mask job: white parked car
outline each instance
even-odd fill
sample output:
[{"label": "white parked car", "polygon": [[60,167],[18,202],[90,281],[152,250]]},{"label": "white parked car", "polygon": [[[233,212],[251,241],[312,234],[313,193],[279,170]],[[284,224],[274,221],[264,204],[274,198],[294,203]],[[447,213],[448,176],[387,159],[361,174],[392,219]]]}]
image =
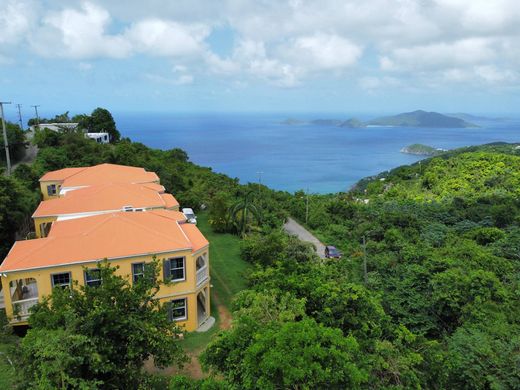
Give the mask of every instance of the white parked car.
[{"label": "white parked car", "polygon": [[191,208],[183,208],[182,211],[186,218],[188,223],[196,224],[197,222],[197,218],[195,214]]}]

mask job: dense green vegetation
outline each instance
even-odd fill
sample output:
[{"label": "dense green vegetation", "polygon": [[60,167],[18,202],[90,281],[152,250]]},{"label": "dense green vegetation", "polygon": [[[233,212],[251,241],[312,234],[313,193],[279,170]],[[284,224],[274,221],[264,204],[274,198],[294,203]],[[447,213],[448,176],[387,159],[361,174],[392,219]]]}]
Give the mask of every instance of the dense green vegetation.
[{"label": "dense green vegetation", "polygon": [[[42,133],[36,138],[41,150],[33,166],[20,166],[12,177],[0,182],[0,193],[11,206],[1,210],[2,231],[6,238],[4,250],[11,244],[17,219],[30,211],[39,175],[49,170],[108,162],[139,166],[158,172],[162,183],[183,205],[208,211],[202,215],[201,227],[219,232],[219,240],[208,231],[204,231],[219,249],[211,259],[215,269],[224,270],[227,246],[234,249],[229,252],[229,274],[211,272],[218,298],[228,305],[236,292],[246,286],[241,274],[248,269],[247,290],[238,293],[232,303],[233,327],[215,336],[202,356],[203,363],[219,380],[194,381],[183,377],[173,377],[170,388],[243,388],[247,389],[308,388],[414,388],[503,389],[520,387],[520,285],[520,151],[515,145],[501,144],[460,149],[360,181],[350,193],[311,196],[308,225],[323,240],[340,248],[345,253],[341,260],[319,260],[310,246],[287,236],[279,229],[287,213],[305,221],[305,198],[301,192],[292,195],[252,184],[242,185],[236,180],[190,163],[185,152],[178,149],[159,151],[124,139],[112,145],[99,145],[75,133],[59,134]],[[238,261],[238,235],[244,235],[239,254],[250,266]],[[243,214],[244,206],[256,212]]]},{"label": "dense green vegetation", "polygon": [[144,277],[134,284],[115,274],[115,268],[106,263],[97,265],[103,283],[96,287],[73,285],[70,289],[57,287],[35,307],[29,319],[30,329],[21,342],[16,357],[20,376],[18,384],[19,388],[32,388],[93,389],[97,388],[136,389],[148,380],[142,369],[144,361],[153,356],[154,362],[158,367],[185,362],[185,356],[175,337],[181,331],[167,316],[167,305],[161,306],[158,300],[154,299],[160,284],[157,277],[160,267],[156,261],[153,267],[146,267]]},{"label": "dense green vegetation", "polygon": [[[19,162],[25,155],[26,145],[25,132],[16,124],[10,122],[6,122],[6,131],[9,147],[11,163]],[[1,136],[0,145],[2,146],[0,154],[0,164],[2,167],[6,165],[6,157],[4,149],[4,145],[3,136]],[[0,122],[0,132],[2,131]]]},{"label": "dense green vegetation", "polygon": [[13,360],[16,354],[19,338],[13,335],[12,334],[7,326],[7,319],[4,312],[0,310],[0,388],[10,390],[15,388],[16,378],[16,371]]},{"label": "dense green vegetation", "polygon": [[[249,235],[243,243],[243,257],[258,266],[250,278],[250,289],[241,293],[235,302],[234,327],[213,340],[203,355],[205,365],[239,388],[256,389],[289,387],[328,388],[455,388],[467,389],[518,388],[520,384],[518,366],[520,359],[519,287],[520,263],[520,203],[518,199],[520,154],[515,145],[492,145],[460,150],[410,166],[402,167],[362,182],[349,194],[312,196],[308,225],[327,241],[340,247],[346,256],[341,260],[320,261],[305,246],[275,230]],[[297,194],[292,199],[291,214],[305,220],[303,198]],[[363,262],[365,250],[368,272],[364,275]]]},{"label": "dense green vegetation", "polygon": [[[416,384],[430,388],[517,388],[520,384],[518,369],[520,340],[519,314],[520,236],[520,203],[519,199],[520,153],[513,145],[492,145],[459,150],[410,166],[401,167],[372,179],[361,182],[353,193],[312,197],[308,225],[327,241],[340,247],[346,255],[343,260],[327,267],[348,273],[348,281],[359,286],[364,282],[362,236],[366,238],[366,247],[368,268],[367,281],[363,288],[370,292],[383,311],[387,323],[406,331],[413,343],[405,348],[416,353],[415,364],[394,371],[395,380],[413,368]],[[304,207],[295,202],[291,212],[302,220]],[[346,334],[354,334],[354,328],[346,328]],[[304,293],[307,298],[313,293]]]}]

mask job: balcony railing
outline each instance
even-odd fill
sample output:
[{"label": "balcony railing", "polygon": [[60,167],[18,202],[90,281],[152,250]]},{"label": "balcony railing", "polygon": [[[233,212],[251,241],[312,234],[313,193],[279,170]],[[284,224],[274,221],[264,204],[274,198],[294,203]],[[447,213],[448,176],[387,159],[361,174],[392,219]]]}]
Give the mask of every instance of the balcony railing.
[{"label": "balcony railing", "polygon": [[15,301],[12,303],[13,307],[13,314],[15,318],[15,320],[22,321],[26,320],[29,317],[30,313],[30,308],[38,303],[38,298],[28,298],[30,299],[18,300],[20,301]]},{"label": "balcony railing", "polygon": [[207,265],[206,265],[196,271],[196,278],[197,286],[198,286],[204,282],[208,277],[208,269]]}]

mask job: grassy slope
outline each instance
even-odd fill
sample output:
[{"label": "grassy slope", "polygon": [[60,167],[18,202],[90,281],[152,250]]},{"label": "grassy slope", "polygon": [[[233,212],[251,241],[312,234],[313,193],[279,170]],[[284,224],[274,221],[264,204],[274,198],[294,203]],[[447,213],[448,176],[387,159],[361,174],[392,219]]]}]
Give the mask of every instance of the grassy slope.
[{"label": "grassy slope", "polygon": [[214,233],[209,225],[207,214],[202,213],[198,215],[198,226],[201,231],[210,242],[210,270],[212,290],[211,291],[211,315],[216,318],[217,324],[209,331],[205,333],[194,333],[188,334],[183,342],[185,349],[189,351],[200,349],[207,345],[211,338],[219,329],[218,303],[229,309],[232,300],[235,294],[246,288],[246,283],[245,276],[250,267],[249,264],[240,258],[240,239],[236,236],[229,234],[222,234]]}]

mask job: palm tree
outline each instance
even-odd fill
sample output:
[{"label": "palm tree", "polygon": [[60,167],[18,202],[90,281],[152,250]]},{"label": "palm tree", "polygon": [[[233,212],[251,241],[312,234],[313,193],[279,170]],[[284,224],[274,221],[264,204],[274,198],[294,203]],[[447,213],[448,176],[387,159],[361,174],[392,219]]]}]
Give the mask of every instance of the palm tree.
[{"label": "palm tree", "polygon": [[249,191],[242,199],[233,205],[230,209],[230,216],[231,220],[242,237],[245,234],[249,224],[251,223],[254,218],[257,222],[261,222],[260,213],[256,206],[250,202],[254,191]]}]

